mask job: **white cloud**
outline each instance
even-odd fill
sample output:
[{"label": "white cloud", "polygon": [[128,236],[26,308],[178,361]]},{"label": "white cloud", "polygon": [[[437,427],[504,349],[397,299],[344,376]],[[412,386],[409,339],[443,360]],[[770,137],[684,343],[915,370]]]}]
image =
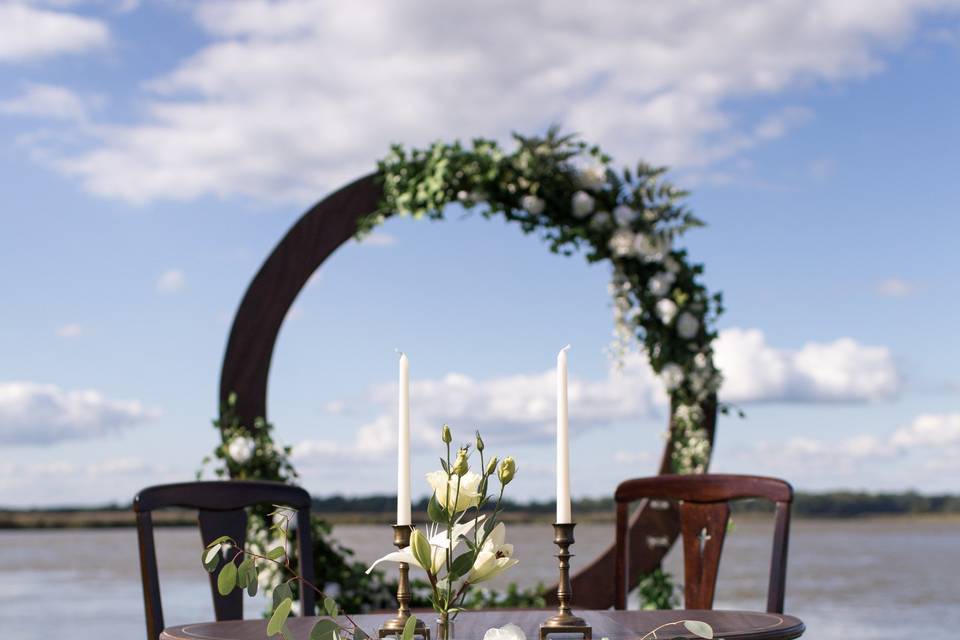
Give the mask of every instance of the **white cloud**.
[{"label": "white cloud", "polygon": [[732,402],[868,402],[895,397],[900,390],[901,381],[891,353],[886,347],[862,345],[849,338],[842,338],[829,343],[807,343],[797,352],[770,347],[761,331],[734,328],[722,331],[715,347],[716,361],[726,377],[720,393],[721,399]]},{"label": "white cloud", "polygon": [[734,453],[735,467],[742,471],[745,465],[750,471],[765,471],[807,479],[824,479],[819,474],[841,477],[859,476],[878,464],[886,465],[882,468],[904,479],[923,477],[931,472],[949,469],[954,470],[960,457],[960,414],[924,414],[917,417],[908,425],[886,434],[860,434],[840,439],[826,439],[807,437],[792,437],[780,442],[762,441],[752,448]]},{"label": "white cloud", "polygon": [[59,86],[42,84],[27,84],[19,96],[0,101],[0,113],[5,114],[79,122],[84,122],[88,119],[90,107],[96,106],[98,100],[84,99],[68,89]]},{"label": "white cloud", "polygon": [[83,334],[83,328],[79,324],[72,323],[57,327],[56,336],[67,339],[79,337]]},{"label": "white cloud", "polygon": [[68,440],[92,438],[119,431],[141,424],[156,417],[159,411],[146,407],[138,400],[111,400],[95,390],[66,391],[55,385],[30,382],[0,382],[0,444],[25,445],[42,445]]},{"label": "white cloud", "polygon": [[960,446],[960,413],[952,414],[924,414],[917,417],[911,424],[896,431],[890,440],[893,445],[901,447],[930,446],[940,447],[949,446]]},{"label": "white cloud", "polygon": [[181,270],[175,269],[169,269],[161,274],[157,280],[156,285],[156,289],[159,293],[170,294],[180,292],[184,287],[186,283],[185,275]]},{"label": "white cloud", "polygon": [[172,70],[148,82],[139,121],[101,125],[93,148],[55,163],[95,194],[130,201],[248,196],[305,203],[348,179],[371,170],[393,140],[421,145],[439,137],[486,135],[505,139],[511,129],[536,133],[555,120],[604,145],[624,162],[633,162],[638,152],[650,161],[688,168],[709,165],[784,134],[811,116],[803,106],[775,106],[754,120],[734,117],[730,102],[754,95],[772,96],[816,83],[835,82],[879,72],[884,52],[907,41],[923,13],[956,6],[955,0],[875,1],[794,0],[704,4],[693,0],[639,5],[628,0],[586,6],[578,1],[539,0],[519,4],[502,0],[477,5],[442,1],[338,3],[315,1],[217,1],[196,4],[195,20],[213,39]]},{"label": "white cloud", "polygon": [[[761,330],[723,330],[717,349],[718,363],[726,376],[720,398],[732,402],[864,402],[890,397],[899,390],[899,375],[886,348],[863,346],[848,338],[825,344],[809,343],[799,351],[777,349],[767,345]],[[457,372],[435,379],[416,379],[411,382],[411,423],[414,436],[424,443],[434,443],[438,427],[446,422],[456,429],[478,429],[501,442],[541,442],[553,437],[556,406],[555,371],[478,379]],[[666,396],[662,383],[653,373],[644,355],[635,353],[628,356],[621,371],[613,368],[601,380],[586,380],[572,375],[569,384],[571,426],[581,432],[622,422],[648,420],[665,425]],[[376,418],[360,427],[355,440],[311,440],[298,445],[295,452],[303,459],[319,453],[352,456],[384,456],[395,449],[397,385],[391,383],[372,386],[362,403],[381,408]],[[348,413],[351,404],[339,399],[327,404],[327,412]],[[853,442],[850,446],[868,450],[868,442]]]},{"label": "white cloud", "polygon": [[106,47],[111,39],[106,24],[98,20],[69,13],[40,8],[17,2],[8,2],[0,6],[0,63],[20,62],[66,54],[82,53]]},{"label": "white cloud", "polygon": [[889,297],[900,298],[906,297],[918,292],[921,288],[919,284],[908,280],[896,277],[892,277],[879,281],[876,286],[876,291],[881,295]]}]

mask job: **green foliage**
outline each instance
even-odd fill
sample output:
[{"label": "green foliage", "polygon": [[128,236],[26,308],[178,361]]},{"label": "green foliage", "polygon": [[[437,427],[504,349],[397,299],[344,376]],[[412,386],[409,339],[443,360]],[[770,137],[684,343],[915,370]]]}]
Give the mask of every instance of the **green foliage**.
[{"label": "green foliage", "polygon": [[[673,242],[687,230],[704,225],[682,202],[688,194],[662,178],[667,169],[640,162],[634,169],[616,170],[601,149],[553,127],[543,137],[514,135],[515,148],[506,151],[495,140],[475,139],[470,144],[437,142],[426,148],[408,149],[396,144],[377,167],[384,195],[377,210],[359,223],[358,236],[362,236],[393,215],[443,220],[445,206],[457,203],[486,217],[497,216],[520,227],[526,233],[538,233],[552,252],[564,255],[582,254],[588,262],[606,261],[613,266],[612,292],[617,327],[615,349],[620,356],[635,338],[644,346],[653,370],[661,374],[672,395],[674,408],[699,406],[719,387],[722,377],[712,362],[716,319],[723,311],[722,294],[710,294],[700,280],[704,266],[687,261],[687,251],[674,248]],[[703,472],[709,459],[709,442],[701,420],[694,425],[675,423],[675,432],[680,435],[679,454],[671,458],[675,472]]]},{"label": "green foliage", "polygon": [[514,608],[546,608],[545,589],[543,584],[539,583],[533,588],[520,589],[516,583],[511,582],[505,591],[500,591],[483,588],[472,590],[462,604],[467,609]]},{"label": "green foliage", "polygon": [[[256,418],[252,431],[245,426],[236,411],[237,397],[231,393],[213,425],[221,431],[221,444],[203,461],[205,466],[215,460],[214,474],[218,477],[265,480],[293,483],[299,478],[289,458],[291,448],[277,446],[273,438],[273,425],[262,418]],[[332,525],[315,515],[311,520],[311,530],[313,542],[314,574],[319,584],[334,585],[339,591],[340,605],[346,613],[358,613],[386,609],[394,602],[395,584],[387,580],[383,572],[376,570],[368,574],[365,565],[354,559],[354,552],[336,541],[332,534]],[[262,540],[266,546],[259,550],[269,560],[278,560],[288,555],[292,566],[296,566],[295,545],[288,551],[281,545],[270,544],[267,534],[270,515],[267,508],[251,510],[248,537],[254,547]],[[252,455],[244,460],[235,460],[230,456],[229,445],[236,438],[250,438],[254,444]],[[264,568],[275,582],[279,576],[275,569],[269,565]],[[217,568],[218,558],[213,558],[210,564],[204,563],[207,570],[212,572]],[[247,582],[248,592],[255,592],[257,587]],[[224,542],[227,538],[222,536],[209,544]]]},{"label": "green foliage", "polygon": [[642,610],[660,610],[673,609],[679,605],[679,599],[672,575],[658,567],[653,571],[642,576],[638,584],[638,588]]}]

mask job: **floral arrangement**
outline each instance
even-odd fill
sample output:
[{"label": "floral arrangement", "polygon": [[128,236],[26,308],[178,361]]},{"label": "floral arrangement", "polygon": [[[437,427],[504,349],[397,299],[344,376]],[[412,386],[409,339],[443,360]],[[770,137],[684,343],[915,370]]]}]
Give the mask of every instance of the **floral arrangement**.
[{"label": "floral arrangement", "polygon": [[[479,473],[470,469],[471,446],[463,446],[451,457],[452,433],[445,424],[440,435],[447,449],[439,470],[428,474],[427,480],[432,490],[428,511],[431,524],[426,534],[417,529],[412,530],[408,547],[386,555],[371,565],[368,574],[382,561],[402,562],[423,568],[431,588],[430,601],[438,616],[438,640],[448,640],[451,621],[461,611],[470,586],[489,580],[517,564],[512,546],[505,541],[505,524],[500,521],[505,487],[515,478],[517,467],[513,457],[485,459],[483,439],[477,432],[474,450],[479,458]],[[255,543],[242,548],[230,536],[221,536],[209,542],[202,554],[203,565],[211,573],[219,570],[217,584],[218,592],[225,596],[239,587],[253,597],[258,592],[260,571],[282,572],[291,576],[274,588],[267,636],[281,634],[287,640],[293,640],[285,621],[294,607],[294,595],[291,585],[315,590],[326,614],[334,618],[342,613],[338,604],[314,584],[306,580],[295,571],[287,546],[293,511],[282,506],[269,513],[275,546],[262,551]],[[310,640],[338,640],[343,633],[355,640],[365,640],[370,637],[345,613],[349,628],[328,619],[319,620],[310,632]],[[417,619],[411,615],[401,640],[411,639]],[[482,513],[492,502],[491,483],[494,479],[499,484],[490,513]],[[223,553],[228,560],[220,564]]]},{"label": "floral arrangement", "polygon": [[[401,562],[421,568],[425,573],[431,587],[430,600],[434,610],[438,615],[438,640],[448,640],[451,621],[462,609],[470,586],[489,580],[517,564],[512,545],[507,543],[505,525],[500,519],[505,488],[515,478],[517,467],[513,457],[485,459],[484,443],[480,434],[476,433],[474,450],[467,445],[459,448],[455,457],[451,457],[452,433],[446,424],[440,433],[447,453],[440,461],[442,469],[429,473],[426,478],[432,492],[427,511],[431,522],[426,533],[416,529],[412,531],[408,547],[384,556],[371,565],[370,570],[383,561]],[[499,483],[491,513],[481,513],[491,502],[491,482],[494,478]],[[479,456],[479,472],[471,470],[470,461],[473,451]]]},{"label": "floral arrangement", "polygon": [[636,338],[643,346],[655,372],[659,374],[671,396],[674,448],[671,459],[676,473],[705,472],[711,450],[700,405],[718,389],[723,378],[713,363],[714,323],[723,310],[721,294],[710,294],[699,279],[704,267],[688,261],[686,250],[673,246],[676,239],[689,229],[704,224],[681,203],[687,194],[661,178],[666,170],[639,163],[635,170],[614,170],[610,157],[597,148],[552,127],[543,138],[515,135],[516,148],[506,152],[495,140],[475,139],[471,145],[436,143],[425,149],[408,150],[398,145],[377,165],[384,196],[377,211],[360,223],[359,235],[366,234],[393,214],[442,220],[444,207],[456,202],[470,210],[478,207],[484,217],[500,216],[519,225],[525,233],[540,232],[552,252],[570,255],[582,249],[588,262],[608,261],[612,266],[611,292],[615,319],[613,355],[619,360]]}]

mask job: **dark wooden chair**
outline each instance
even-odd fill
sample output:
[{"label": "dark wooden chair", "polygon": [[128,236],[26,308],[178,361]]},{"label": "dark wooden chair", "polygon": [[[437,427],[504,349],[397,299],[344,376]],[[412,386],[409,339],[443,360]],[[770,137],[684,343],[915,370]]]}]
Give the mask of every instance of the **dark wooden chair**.
[{"label": "dark wooden chair", "polygon": [[775,525],[767,603],[767,612],[783,613],[791,504],[793,496],[792,487],[785,481],[775,478],[741,475],[706,474],[701,475],[663,475],[624,481],[616,488],[615,497],[617,515],[616,528],[615,609],[625,609],[628,589],[627,580],[628,543],[627,524],[630,503],[640,500],[664,499],[678,501],[684,557],[684,581],[685,609],[712,609],[720,558],[730,512],[729,500],[760,498],[775,502]]},{"label": "dark wooden chair", "polygon": [[[134,498],[133,507],[136,514],[141,572],[148,640],[157,640],[164,627],[152,518],[152,510],[170,507],[197,509],[199,524],[203,545],[221,535],[228,535],[241,544],[245,544],[248,518],[246,508],[259,505],[282,505],[296,510],[298,553],[301,575],[310,582],[314,581],[313,552],[310,519],[311,496],[302,488],[280,483],[252,481],[199,481],[155,486],[144,489]],[[209,575],[216,621],[241,619],[243,614],[243,590],[237,589],[227,596],[221,596],[216,589],[217,571]],[[313,615],[316,596],[311,589],[300,589],[300,596],[303,615]],[[197,546],[197,561],[199,571],[202,546]]]}]

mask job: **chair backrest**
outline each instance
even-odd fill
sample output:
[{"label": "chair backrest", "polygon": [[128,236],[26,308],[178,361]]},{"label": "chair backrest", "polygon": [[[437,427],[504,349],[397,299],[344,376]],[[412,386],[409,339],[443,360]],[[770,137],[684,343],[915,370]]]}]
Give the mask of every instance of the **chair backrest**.
[{"label": "chair backrest", "polygon": [[[297,536],[300,575],[309,582],[314,582],[313,550],[310,520],[311,495],[303,489],[280,482],[239,481],[200,481],[152,486],[143,490],[134,498],[133,507],[136,514],[141,572],[147,632],[147,640],[157,640],[164,627],[151,511],[172,506],[198,510],[199,526],[203,545],[221,535],[228,535],[242,545],[246,542],[247,518],[246,507],[262,505],[281,505],[297,510]],[[216,620],[230,620],[243,618],[243,590],[236,589],[227,596],[221,596],[216,589],[217,571],[209,575]],[[300,588],[302,615],[313,615],[316,596],[310,588]],[[201,549],[198,545],[198,568]]]},{"label": "chair backrest", "polygon": [[685,609],[712,609],[720,558],[730,512],[729,500],[760,498],[775,502],[775,528],[768,591],[767,612],[783,613],[791,502],[793,497],[792,487],[785,481],[774,478],[743,475],[695,474],[690,475],[663,475],[624,481],[616,488],[615,497],[617,513],[616,533],[615,608],[626,609],[628,544],[627,525],[629,506],[633,501],[663,499],[680,501],[679,510],[684,557],[684,581]]}]

